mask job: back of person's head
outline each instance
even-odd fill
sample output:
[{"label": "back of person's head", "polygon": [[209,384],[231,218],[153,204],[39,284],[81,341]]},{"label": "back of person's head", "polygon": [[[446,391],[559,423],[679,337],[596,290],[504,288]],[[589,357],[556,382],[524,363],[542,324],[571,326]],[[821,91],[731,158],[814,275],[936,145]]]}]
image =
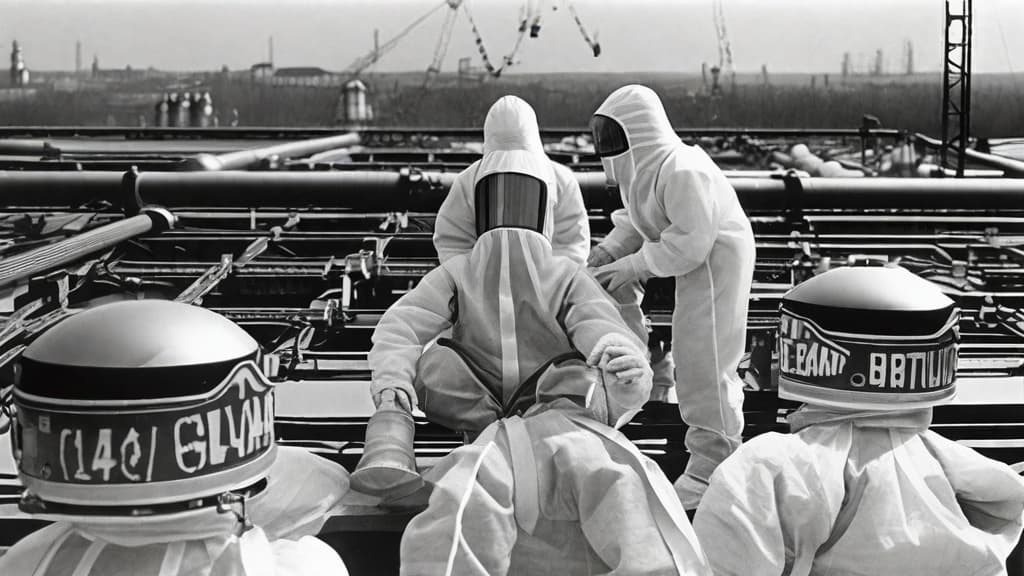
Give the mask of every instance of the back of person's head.
[{"label": "back of person's head", "polygon": [[900,267],[853,266],[829,270],[798,285],[784,296],[781,306],[778,352],[780,364],[779,397],[833,409],[896,411],[931,407],[954,397],[959,338],[959,311],[955,304],[935,285]]},{"label": "back of person's head", "polygon": [[60,518],[131,518],[134,522],[206,508],[220,508],[260,491],[276,454],[274,431],[274,388],[262,372],[260,347],[243,329],[218,314],[199,307],[162,300],[139,300],[107,304],[82,311],[54,326],[30,344],[21,357],[13,395],[17,415],[12,440],[19,476],[26,488],[20,507],[26,512]]}]

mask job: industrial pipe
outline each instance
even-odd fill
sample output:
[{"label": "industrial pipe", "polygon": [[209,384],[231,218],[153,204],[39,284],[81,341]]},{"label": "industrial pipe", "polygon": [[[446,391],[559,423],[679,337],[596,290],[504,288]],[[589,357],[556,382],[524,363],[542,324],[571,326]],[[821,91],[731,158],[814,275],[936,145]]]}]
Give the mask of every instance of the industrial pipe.
[{"label": "industrial pipe", "polygon": [[[205,139],[293,139],[329,136],[337,133],[337,129],[329,128],[275,127],[224,127],[210,128],[176,127],[95,127],[57,126],[0,126],[0,138],[33,138],[122,137],[128,139],[200,138]],[[857,137],[866,136],[896,138],[903,136],[901,130],[878,128],[826,128],[822,129],[788,128],[690,128],[675,130],[679,136],[732,136],[745,135],[753,137]],[[425,135],[482,140],[482,128],[428,127],[399,126],[362,128],[358,133],[371,138],[378,135],[399,136]],[[586,134],[591,131],[585,126],[573,127],[554,127],[542,128],[540,132],[544,139]]]},{"label": "industrial pipe", "polygon": [[154,230],[158,231],[173,227],[174,215],[164,209],[154,208],[145,208],[143,213],[90,230],[61,241],[31,250],[0,260],[0,287],[4,287],[23,279],[47,272],[113,246],[119,243]]},{"label": "industrial pipe", "polygon": [[[1003,170],[1005,175],[1012,178],[1024,178],[1024,162],[1003,156],[981,152],[969,148],[964,151],[967,158],[992,168]],[[941,148],[943,144],[941,141],[918,133],[915,138],[930,147],[937,148]]]},{"label": "industrial pipe", "polygon": [[[329,172],[210,172],[200,173],[148,172],[139,174],[134,184],[138,198],[126,200],[120,173],[77,173],[13,171],[0,173],[0,206],[7,208],[77,206],[101,198],[119,205],[125,202],[169,207],[266,208],[301,209],[305,208],[346,209],[357,211],[436,211],[456,176],[452,173],[430,172],[333,171]],[[746,210],[779,210],[798,203],[803,209],[1024,209],[1024,181],[1016,179],[884,178],[783,178],[729,178]],[[619,193],[607,187],[603,172],[576,173],[589,208],[611,208],[619,204]]]},{"label": "industrial pipe", "polygon": [[281,144],[260,148],[230,152],[217,155],[201,154],[185,162],[184,169],[189,170],[220,171],[227,170],[245,170],[256,166],[263,161],[276,157],[282,159],[306,156],[328,150],[353,146],[359,144],[360,138],[358,133],[351,132],[344,134]]}]

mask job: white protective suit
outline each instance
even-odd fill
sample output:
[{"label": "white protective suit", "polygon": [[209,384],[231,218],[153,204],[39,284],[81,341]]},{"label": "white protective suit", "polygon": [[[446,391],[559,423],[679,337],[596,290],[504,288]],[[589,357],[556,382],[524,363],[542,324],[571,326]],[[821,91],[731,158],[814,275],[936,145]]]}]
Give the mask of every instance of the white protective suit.
[{"label": "white protective suit", "polygon": [[[424,277],[418,285],[389,308],[377,326],[368,358],[373,378],[371,390],[376,403],[385,388],[398,389],[432,421],[474,437],[495,420],[526,408],[539,375],[555,362],[571,358],[587,358],[617,338],[642,351],[642,346],[623,324],[615,306],[582,263],[554,255],[548,237],[531,229],[498,227],[487,231],[477,239],[471,252],[450,257]],[[469,189],[491,174],[518,173],[544,181],[549,191],[557,189],[555,172],[549,159],[530,150],[492,151],[481,160]],[[451,326],[451,338],[441,338],[424,352],[424,347]],[[548,221],[554,200],[549,193],[547,200]]]},{"label": "white protective suit", "polygon": [[598,422],[599,415],[564,398],[534,405],[523,417],[512,417],[493,424],[472,444],[453,451],[426,474],[435,485],[427,509],[412,519],[404,534],[401,547],[402,575],[454,575],[575,575],[608,574],[631,575],[710,574],[705,556],[672,486],[659,468],[614,428]]},{"label": "white protective suit", "polygon": [[246,501],[246,512],[255,527],[236,537],[239,525],[235,515],[210,508],[146,518],[53,518],[56,522],[25,537],[0,558],[0,575],[51,576],[347,576],[345,565],[333,549],[315,537],[348,490],[348,473],[338,465],[298,448],[279,447],[277,458],[269,472],[267,488]]},{"label": "white protective suit", "polygon": [[566,257],[578,263],[584,263],[590,250],[590,232],[587,213],[578,182],[570,169],[547,159],[544,151],[534,110],[523,100],[514,96],[504,96],[492,105],[484,121],[484,158],[472,164],[458,175],[438,212],[433,239],[440,261],[444,262],[456,255],[471,252],[477,239],[475,225],[474,186],[482,169],[493,169],[495,158],[506,156],[509,151],[521,151],[534,154],[547,160],[552,170],[555,185],[548,188],[553,218],[549,218],[544,233],[551,241],[554,254]]},{"label": "white protective suit", "polygon": [[672,351],[680,413],[689,428],[685,439],[690,456],[685,472],[675,485],[686,509],[695,509],[715,467],[741,444],[743,391],[737,368],[745,347],[747,311],[754,266],[755,247],[751,226],[728,179],[703,150],[683,144],[675,133],[656,94],[645,86],[629,85],[614,91],[595,113],[615,119],[625,131],[629,150],[603,160],[607,177],[618,184],[626,212],[613,215],[615,228],[600,245],[616,261],[597,268],[596,277],[618,298],[630,293],[638,306],[642,291],[639,285],[651,276],[675,278],[675,305],[672,322]]},{"label": "white protective suit", "polygon": [[842,412],[806,406],[789,417],[794,434],[767,433],[750,440],[718,468],[696,514],[694,525],[716,575],[890,575],[909,576],[1006,574],[1005,561],[1020,536],[1024,511],[1024,482],[1011,468],[928,430],[932,409],[900,412]]}]

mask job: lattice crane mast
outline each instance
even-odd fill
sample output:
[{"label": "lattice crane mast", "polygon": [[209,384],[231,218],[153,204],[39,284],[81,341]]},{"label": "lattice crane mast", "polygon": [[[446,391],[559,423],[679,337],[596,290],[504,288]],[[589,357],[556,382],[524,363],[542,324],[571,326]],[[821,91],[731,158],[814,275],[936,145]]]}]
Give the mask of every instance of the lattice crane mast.
[{"label": "lattice crane mast", "polygon": [[445,19],[442,25],[441,33],[436,46],[432,62],[427,69],[424,81],[424,88],[428,87],[440,72],[443,62],[448,50],[458,13],[463,0],[446,0],[449,9],[445,15]]}]

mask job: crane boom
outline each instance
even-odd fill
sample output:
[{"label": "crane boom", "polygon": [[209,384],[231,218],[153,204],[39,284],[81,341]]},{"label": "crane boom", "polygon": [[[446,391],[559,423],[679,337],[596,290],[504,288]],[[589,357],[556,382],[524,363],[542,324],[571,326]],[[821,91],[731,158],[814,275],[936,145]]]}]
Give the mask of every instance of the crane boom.
[{"label": "crane boom", "polygon": [[400,41],[419,25],[426,20],[436,12],[442,8],[449,5],[449,0],[444,0],[430,10],[425,14],[415,20],[395,36],[386,42],[377,49],[369,53],[354,60],[342,73],[357,76],[364,70],[379,60],[381,56],[385,55],[397,46]]}]

